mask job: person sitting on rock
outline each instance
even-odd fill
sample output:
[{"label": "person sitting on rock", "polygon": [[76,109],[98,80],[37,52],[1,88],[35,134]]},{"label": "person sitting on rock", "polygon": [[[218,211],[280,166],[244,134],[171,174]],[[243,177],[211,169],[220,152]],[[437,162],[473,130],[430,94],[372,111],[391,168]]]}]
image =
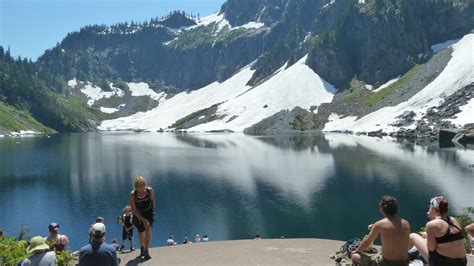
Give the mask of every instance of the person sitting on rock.
[{"label": "person sitting on rock", "polygon": [[167,245],[170,246],[176,245],[178,243],[176,242],[175,242],[173,237],[174,236],[170,235],[167,241]]},{"label": "person sitting on rock", "polygon": [[192,243],[188,238],[187,236],[186,236],[183,241],[183,244],[191,244]]},{"label": "person sitting on rock", "polygon": [[[398,208],[398,202],[394,197],[388,196],[383,196],[379,204],[380,212],[386,217],[370,226],[370,232],[367,237],[367,238],[362,241],[357,249],[353,251],[351,257],[352,261],[361,265],[408,265],[409,261],[407,251],[409,247],[410,224],[406,220],[402,219],[397,216]],[[373,255],[369,255],[362,252],[370,246],[379,235],[381,236],[382,248],[381,253]]]},{"label": "person sitting on rock", "polygon": [[46,242],[44,238],[40,236],[37,236],[32,238],[28,247],[26,251],[30,256],[18,264],[24,266],[36,265],[39,266],[52,266],[56,265],[56,255],[54,251],[50,251],[50,246]]},{"label": "person sitting on rock", "polygon": [[458,222],[455,218],[448,216],[448,201],[442,197],[435,197],[430,200],[427,215],[430,220],[426,225],[426,239],[417,234],[411,234],[410,238],[413,243],[425,260],[429,262],[429,265],[437,266],[439,265],[462,266],[467,265],[466,252],[464,246],[464,240],[460,226]]}]

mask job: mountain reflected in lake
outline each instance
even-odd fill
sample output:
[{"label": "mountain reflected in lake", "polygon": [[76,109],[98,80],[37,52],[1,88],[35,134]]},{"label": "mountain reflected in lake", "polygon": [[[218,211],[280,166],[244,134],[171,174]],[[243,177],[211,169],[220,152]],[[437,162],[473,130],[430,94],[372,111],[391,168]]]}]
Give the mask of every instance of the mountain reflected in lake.
[{"label": "mountain reflected in lake", "polygon": [[178,240],[200,234],[209,234],[211,240],[219,240],[251,238],[257,233],[266,238],[293,237],[310,237],[340,239],[359,237],[366,233],[366,226],[380,217],[377,204],[382,195],[389,194],[398,198],[401,206],[400,214],[411,222],[414,230],[426,223],[426,205],[432,196],[443,195],[449,199],[452,210],[459,212],[462,208],[474,205],[473,193],[474,183],[474,151],[468,150],[430,148],[384,139],[338,134],[291,135],[272,137],[256,137],[234,134],[90,133],[84,134],[59,135],[48,138],[0,139],[0,207],[4,215],[0,216],[0,228],[16,236],[21,225],[28,226],[31,235],[47,235],[47,224],[54,221],[61,223],[61,231],[70,237],[72,248],[78,248],[87,242],[87,229],[97,216],[105,216],[109,240],[121,237],[121,227],[116,222],[116,218],[127,203],[133,178],[142,174],[156,191],[157,213],[153,242],[154,247],[164,245],[169,233]]}]

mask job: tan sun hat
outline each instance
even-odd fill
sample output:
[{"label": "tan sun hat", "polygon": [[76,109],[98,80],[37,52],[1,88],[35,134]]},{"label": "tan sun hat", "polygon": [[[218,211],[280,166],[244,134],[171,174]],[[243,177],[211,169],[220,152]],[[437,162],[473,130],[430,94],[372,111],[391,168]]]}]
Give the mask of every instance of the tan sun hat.
[{"label": "tan sun hat", "polygon": [[36,251],[47,250],[51,249],[50,248],[49,245],[47,245],[44,238],[40,236],[37,236],[32,238],[30,244],[26,250],[27,253],[32,253]]}]

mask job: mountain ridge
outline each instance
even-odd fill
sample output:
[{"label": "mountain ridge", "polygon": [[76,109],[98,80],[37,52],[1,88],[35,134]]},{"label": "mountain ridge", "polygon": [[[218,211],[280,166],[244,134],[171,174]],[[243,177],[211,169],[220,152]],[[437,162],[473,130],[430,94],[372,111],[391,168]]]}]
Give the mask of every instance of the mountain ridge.
[{"label": "mountain ridge", "polygon": [[[172,12],[166,17],[152,19],[143,23],[120,23],[112,26],[100,25],[90,25],[69,34],[56,46],[46,51],[32,66],[40,79],[41,88],[63,99],[67,94],[84,103],[83,115],[70,126],[43,119],[46,125],[60,130],[75,131],[90,130],[103,120],[122,119],[156,108],[179,95],[219,86],[238,76],[241,71],[251,75],[235,92],[250,95],[296,65],[304,65],[313,72],[306,77],[314,76],[338,89],[334,99],[345,98],[356,99],[355,94],[368,96],[374,92],[364,91],[364,86],[377,87],[398,76],[403,76],[432,59],[435,53],[431,46],[436,43],[463,37],[474,29],[474,2],[469,0],[448,0],[444,1],[422,0],[411,3],[401,0],[258,0],[227,0],[218,13],[205,17],[193,17],[178,11]],[[192,113],[201,111],[207,114],[213,105],[218,105],[214,112],[226,113],[222,106],[227,106],[231,99],[223,98],[218,101],[204,103],[179,117],[154,129],[165,128]],[[101,98],[89,105],[90,97],[85,93],[87,84],[104,95],[119,88],[125,96],[114,95]],[[35,107],[40,98],[30,99],[21,95],[21,101],[12,100],[21,94],[13,93],[16,97],[5,97],[5,92],[0,91],[3,101],[13,106],[20,103]],[[315,113],[320,106],[335,104],[332,98],[322,103],[317,95],[312,97],[313,104],[298,106]],[[297,106],[263,103],[258,108],[269,116],[283,110],[272,110],[276,106],[292,109]],[[372,97],[394,97],[401,86],[399,82]],[[134,97],[134,85],[144,83],[150,92]],[[291,99],[291,91],[299,89],[289,84],[281,89],[287,100]],[[233,124],[239,122],[239,115],[227,111],[227,123]],[[68,86],[67,81],[76,80],[80,86]],[[206,123],[219,121],[219,114]],[[380,99],[362,99],[378,104]],[[298,82],[298,73],[293,73],[295,79],[293,83]],[[184,105],[175,109],[188,110]],[[40,117],[37,111],[33,111],[34,117]],[[322,123],[328,117],[320,116]],[[307,88],[316,88],[314,84]],[[153,95],[162,95],[156,99]]]}]

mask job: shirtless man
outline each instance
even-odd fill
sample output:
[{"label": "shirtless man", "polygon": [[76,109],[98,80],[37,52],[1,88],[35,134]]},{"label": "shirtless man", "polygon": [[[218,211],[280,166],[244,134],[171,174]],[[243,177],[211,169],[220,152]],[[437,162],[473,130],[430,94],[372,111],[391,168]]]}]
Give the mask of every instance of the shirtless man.
[{"label": "shirtless man", "polygon": [[[369,226],[370,232],[366,239],[361,242],[359,246],[352,254],[352,258],[353,262],[363,265],[408,265],[409,262],[407,250],[409,249],[409,245],[410,225],[406,220],[402,219],[397,216],[398,206],[398,202],[394,197],[388,196],[383,196],[379,204],[380,212],[386,217]],[[380,234],[382,245],[382,253],[371,256],[361,252],[367,249]]]}]

